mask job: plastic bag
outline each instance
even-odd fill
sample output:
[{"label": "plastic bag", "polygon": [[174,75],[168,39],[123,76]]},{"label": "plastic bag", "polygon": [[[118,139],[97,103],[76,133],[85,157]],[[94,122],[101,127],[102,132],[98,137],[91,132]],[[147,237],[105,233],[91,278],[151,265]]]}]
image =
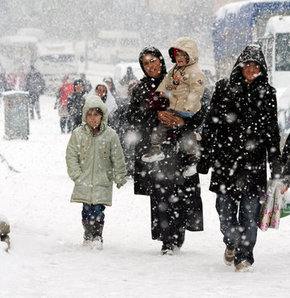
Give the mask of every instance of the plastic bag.
[{"label": "plastic bag", "polygon": [[280,216],[281,218],[286,216],[290,215],[290,195],[288,191],[288,193],[286,192],[283,197],[281,210],[281,214]]},{"label": "plastic bag", "polygon": [[277,229],[279,228],[281,213],[281,209],[284,195],[281,194],[280,190],[277,186],[280,182],[275,180],[270,180],[268,183],[267,192],[261,207],[261,213],[260,224],[259,228],[263,231],[266,231],[268,228]]}]

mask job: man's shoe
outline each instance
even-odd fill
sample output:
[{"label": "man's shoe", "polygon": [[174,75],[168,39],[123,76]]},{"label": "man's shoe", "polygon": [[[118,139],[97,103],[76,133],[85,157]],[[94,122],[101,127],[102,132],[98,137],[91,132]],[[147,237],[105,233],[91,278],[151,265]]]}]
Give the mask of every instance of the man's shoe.
[{"label": "man's shoe", "polygon": [[233,250],[231,250],[227,248],[226,247],[224,254],[224,261],[226,265],[231,266],[234,262],[235,252],[234,248]]},{"label": "man's shoe", "polygon": [[185,178],[188,177],[195,175],[197,172],[196,168],[196,164],[192,164],[187,166],[186,167],[184,171],[183,170],[183,175]]},{"label": "man's shoe", "polygon": [[163,244],[161,250],[161,254],[164,255],[173,255],[173,252],[174,248],[172,244]]},{"label": "man's shoe", "polygon": [[252,267],[252,266],[248,261],[244,260],[243,261],[236,265],[235,268],[236,266],[235,272],[246,272],[251,271]]},{"label": "man's shoe", "polygon": [[158,161],[163,160],[165,157],[164,153],[161,151],[154,152],[154,151],[147,154],[144,154],[142,157],[142,161],[145,162],[150,163]]}]

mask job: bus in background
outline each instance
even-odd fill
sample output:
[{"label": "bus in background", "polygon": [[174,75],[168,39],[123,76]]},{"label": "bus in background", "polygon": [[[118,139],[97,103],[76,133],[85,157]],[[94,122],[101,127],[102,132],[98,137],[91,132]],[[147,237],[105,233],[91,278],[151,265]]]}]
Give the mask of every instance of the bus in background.
[{"label": "bus in background", "polygon": [[290,5],[290,1],[242,1],[225,5],[217,11],[213,29],[213,34],[214,54],[216,74],[217,79],[229,76],[233,66],[241,52],[248,44],[255,43],[259,43],[262,47],[269,70],[270,83],[277,89],[278,115],[282,139],[288,132],[290,118],[288,110],[290,106],[290,95],[285,94],[285,90],[289,90],[290,84]]},{"label": "bus in background", "polygon": [[68,75],[72,78],[78,78],[78,64],[74,48],[73,43],[68,41],[66,42],[50,42],[46,41],[38,44],[38,55],[37,59],[35,63],[36,68],[40,70],[43,75],[46,82],[46,94],[54,96],[60,86],[62,78],[66,75]]},{"label": "bus in background", "polygon": [[130,62],[135,61],[139,54],[142,48],[141,37],[139,33],[134,31],[116,30],[117,31],[103,30],[99,32],[97,39],[94,42],[89,50],[90,55],[92,60],[94,60],[99,63],[111,63],[115,64],[121,62]]},{"label": "bus in background", "polygon": [[[270,36],[270,31],[266,33],[266,28],[270,28],[267,24],[270,18],[274,16],[281,16],[290,15],[290,1],[242,1],[225,5],[217,11],[213,29],[213,34],[214,54],[216,73],[217,79],[229,76],[232,68],[237,58],[241,52],[248,44],[261,42],[265,36]],[[272,51],[274,62],[278,59],[277,55],[285,57],[289,56],[289,45],[285,48],[283,42],[271,40],[271,44],[276,44],[275,51]],[[284,38],[278,32],[281,27],[279,27],[272,36],[274,38]],[[270,68],[271,79],[275,78],[275,68]],[[266,54],[267,62],[270,66],[271,64],[269,60],[270,56]],[[275,86],[276,82],[271,82],[276,88],[281,86]],[[283,70],[283,74],[284,76],[288,70]],[[285,34],[284,29],[281,33]],[[289,25],[288,28],[288,34],[289,36]]]},{"label": "bus in background", "polygon": [[269,71],[271,76],[270,79],[273,85],[277,88],[284,88],[290,85],[290,16],[275,16],[270,18],[267,24],[264,36],[258,41],[261,45],[266,58]]}]

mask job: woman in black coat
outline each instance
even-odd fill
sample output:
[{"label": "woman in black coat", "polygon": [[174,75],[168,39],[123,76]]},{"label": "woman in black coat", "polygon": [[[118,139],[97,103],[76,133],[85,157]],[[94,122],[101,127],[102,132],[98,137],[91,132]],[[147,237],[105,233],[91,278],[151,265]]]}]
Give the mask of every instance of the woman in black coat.
[{"label": "woman in black coat", "polygon": [[[178,133],[174,128],[178,123],[184,130],[188,127],[192,128],[196,128],[203,122],[205,110],[201,109],[198,116],[195,116],[194,121],[190,118],[185,124],[181,118],[173,116],[170,112],[164,111],[169,103],[166,99],[160,99],[155,95],[155,91],[166,74],[166,69],[164,59],[159,50],[153,47],[147,47],[140,53],[139,62],[141,67],[145,75],[141,80],[134,88],[126,116],[130,125],[132,125],[137,136],[137,143],[135,147],[134,193],[137,194],[150,196],[151,202],[151,223],[152,239],[156,239],[163,242],[162,249],[162,254],[172,254],[174,250],[179,249],[182,245],[184,240],[185,230],[198,231],[203,230],[203,226],[202,203],[200,195],[199,179],[198,175],[190,177],[192,179],[184,179],[182,175],[184,159],[180,154],[176,153],[176,140]],[[162,161],[152,164],[142,162],[141,157],[148,151],[151,146],[151,133],[153,128],[157,125],[160,120],[173,127],[170,139],[165,146],[166,159]]]},{"label": "woman in black coat", "polygon": [[217,83],[211,102],[210,111],[206,119],[202,135],[202,155],[198,165],[198,172],[206,174],[211,166],[212,172],[210,190],[217,194],[216,206],[220,220],[220,229],[224,236],[225,249],[224,260],[227,265],[235,264],[237,271],[249,270],[254,261],[253,251],[257,235],[257,226],[259,219],[260,205],[259,201],[265,193],[267,184],[266,161],[269,160],[273,179],[279,177],[281,169],[279,144],[280,140],[277,118],[277,105],[275,89],[268,83],[267,68],[264,56],[259,46],[251,45],[245,48],[235,64],[229,79],[223,79]]}]

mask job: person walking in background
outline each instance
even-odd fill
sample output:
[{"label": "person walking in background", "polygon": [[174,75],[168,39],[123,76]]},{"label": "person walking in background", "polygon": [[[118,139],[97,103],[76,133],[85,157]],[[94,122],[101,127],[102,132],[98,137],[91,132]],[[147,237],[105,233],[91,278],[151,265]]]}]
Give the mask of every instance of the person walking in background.
[{"label": "person walking in background", "polygon": [[72,93],[68,96],[67,106],[68,114],[69,112],[71,122],[72,130],[81,125],[82,121],[82,110],[85,103],[86,98],[85,100],[83,89],[84,91],[83,81],[79,79],[74,81],[74,92]]},{"label": "person walking in background", "polygon": [[126,73],[120,81],[121,82],[119,82],[121,86],[126,86],[127,89],[129,85],[129,83],[130,81],[135,79],[136,81],[137,77],[134,75],[133,70],[131,66],[128,66],[127,69]]},{"label": "person walking in background", "polygon": [[90,81],[88,79],[87,81],[86,75],[85,73],[81,73],[80,76],[80,78],[83,82],[84,88],[83,92],[88,94],[92,89],[92,86]]},{"label": "person walking in background", "polygon": [[[9,88],[8,83],[6,78],[6,74],[4,70],[2,70],[0,74],[0,95],[4,92],[9,90]],[[0,68],[1,70],[1,66],[0,64]]]},{"label": "person walking in background", "polygon": [[118,189],[126,183],[126,167],[122,150],[118,137],[115,131],[107,125],[108,115],[108,109],[98,96],[92,94],[86,102],[83,108],[82,117],[82,125],[74,130],[68,144],[66,152],[66,159],[68,174],[75,184],[71,198],[71,202],[83,203],[82,214],[82,222],[84,230],[84,245],[89,246],[93,248],[102,249],[103,243],[104,214],[105,206],[112,206],[112,194],[113,180],[117,185]]},{"label": "person walking in background", "polygon": [[116,101],[119,106],[119,95],[117,91],[112,77],[106,77],[104,78],[103,79],[103,83],[104,81],[107,85],[109,89]]},{"label": "person walking in background", "polygon": [[110,126],[118,132],[118,127],[119,129],[117,114],[118,116],[117,110],[118,112],[118,106],[114,97],[110,91],[109,87],[108,86],[105,82],[102,82],[96,85],[95,91],[96,95],[98,95],[105,104],[107,106],[109,115],[108,116],[108,125]]},{"label": "person walking in background", "polygon": [[[175,41],[174,45],[168,50],[173,63],[176,63],[172,69],[167,74],[155,92],[163,98],[168,93],[169,101],[169,111],[181,118],[192,117],[201,109],[201,101],[206,83],[206,78],[199,68],[198,63],[198,51],[196,43],[191,39],[187,37],[182,37]],[[181,130],[180,148],[188,157],[189,162],[183,174],[185,176],[193,176],[196,172],[196,166],[199,156],[199,149],[195,129],[191,131],[187,130]],[[151,138],[152,147],[150,153],[143,155],[142,160],[145,162],[154,162],[165,158],[162,148],[162,144],[166,141],[168,134],[172,128],[160,122],[153,130]]]},{"label": "person walking in background", "polygon": [[70,133],[72,129],[72,125],[69,112],[67,107],[69,95],[74,92],[74,84],[73,82],[69,82],[69,76],[65,75],[63,79],[63,84],[59,89],[57,93],[56,101],[54,109],[58,108],[58,112],[60,119],[60,123],[61,133],[66,133],[64,132]]},{"label": "person walking in background", "polygon": [[196,231],[203,231],[203,225],[202,203],[200,195],[199,178],[197,174],[187,179],[182,176],[184,159],[184,155],[180,152],[176,152],[176,134],[177,130],[173,131],[171,138],[168,143],[164,148],[166,155],[165,159],[157,163],[144,163],[141,158],[151,146],[151,135],[153,128],[157,126],[160,121],[173,129],[182,126],[184,129],[198,127],[203,120],[204,116],[202,113],[203,109],[198,112],[200,117],[181,119],[183,118],[174,115],[169,111],[165,111],[168,105],[168,101],[164,98],[160,99],[156,96],[155,92],[158,86],[164,78],[166,74],[165,61],[160,51],[154,47],[146,47],[141,52],[139,56],[139,63],[144,73],[144,77],[137,84],[133,89],[127,113],[127,118],[130,125],[134,128],[136,137],[135,154],[134,193],[138,195],[145,195],[150,196],[151,220],[151,229],[152,239],[162,241],[161,254],[166,255],[171,255],[176,252],[182,247],[185,237],[185,230]]},{"label": "person walking in background", "polygon": [[30,118],[34,120],[34,109],[39,119],[41,118],[40,111],[40,109],[39,96],[44,93],[45,87],[45,82],[43,77],[41,73],[35,69],[35,68],[32,64],[30,72],[27,74],[25,84],[25,90],[29,92],[29,98]]},{"label": "person walking in background", "polygon": [[217,193],[216,208],[219,215],[220,227],[225,245],[224,261],[228,265],[234,264],[236,271],[246,271],[250,270],[254,261],[253,252],[257,237],[257,229],[260,212],[260,201],[265,194],[267,182],[266,161],[270,163],[272,178],[279,178],[281,171],[281,163],[279,143],[280,139],[277,117],[277,103],[275,90],[268,82],[267,66],[260,45],[248,45],[238,58],[234,66],[229,79],[224,79],[217,82],[211,102],[210,112],[207,116],[202,134],[202,145],[201,156],[197,169],[199,173],[206,174],[212,168],[210,190]]}]

